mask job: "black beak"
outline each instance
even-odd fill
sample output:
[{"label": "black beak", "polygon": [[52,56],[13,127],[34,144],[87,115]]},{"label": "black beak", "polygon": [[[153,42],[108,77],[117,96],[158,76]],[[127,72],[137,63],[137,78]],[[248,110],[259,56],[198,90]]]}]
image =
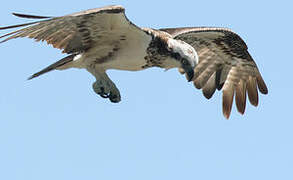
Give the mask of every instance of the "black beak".
[{"label": "black beak", "polygon": [[194,76],[194,68],[190,66],[187,66],[182,68],[185,70],[187,81],[188,79],[188,82],[192,81],[192,80]]}]

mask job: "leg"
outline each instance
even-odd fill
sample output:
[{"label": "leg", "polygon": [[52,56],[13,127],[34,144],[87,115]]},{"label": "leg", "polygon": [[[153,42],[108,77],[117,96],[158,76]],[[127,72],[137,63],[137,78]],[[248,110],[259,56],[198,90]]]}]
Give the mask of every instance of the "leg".
[{"label": "leg", "polygon": [[98,94],[102,97],[105,98],[109,98],[110,101],[114,103],[120,102],[121,100],[120,92],[116,86],[108,76],[105,71],[100,69],[94,68],[87,68],[88,71],[95,76],[96,80],[97,81],[93,83],[93,88],[94,92]]}]

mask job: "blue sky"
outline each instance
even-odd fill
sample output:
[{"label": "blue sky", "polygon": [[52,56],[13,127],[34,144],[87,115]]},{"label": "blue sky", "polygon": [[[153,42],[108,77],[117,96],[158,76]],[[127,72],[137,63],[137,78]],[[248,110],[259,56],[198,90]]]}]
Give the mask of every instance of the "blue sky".
[{"label": "blue sky", "polygon": [[175,69],[168,72],[155,68],[139,72],[111,71],[110,75],[122,93],[122,103],[114,104],[97,96],[90,88],[95,79],[84,70],[55,71],[31,81],[26,80],[30,75],[64,56],[59,51],[43,43],[36,43],[28,39],[17,39],[0,45],[1,59],[0,79],[1,83],[0,98],[0,179],[11,180],[28,180],[99,179],[108,180],[125,179],[129,180],[196,179],[206,180],[221,179],[229,180],[279,179],[285,180],[293,179],[292,104],[293,97],[292,72],[292,2],[282,0],[273,2],[249,0],[245,1],[183,1],[136,1],[132,0],[126,1],[55,1],[11,0],[0,4],[0,26],[21,23],[26,20],[13,17],[10,13],[15,12],[57,16],[111,4],[120,4],[125,7],[128,18],[139,26],[155,28],[189,26],[216,26],[229,27],[239,34],[247,43],[251,54],[254,58],[269,88],[269,94],[265,96],[261,95],[258,109],[247,103],[246,115],[240,116],[234,105],[229,122],[222,116],[221,101],[221,93],[217,92],[211,100],[206,100],[201,92],[188,83]]}]

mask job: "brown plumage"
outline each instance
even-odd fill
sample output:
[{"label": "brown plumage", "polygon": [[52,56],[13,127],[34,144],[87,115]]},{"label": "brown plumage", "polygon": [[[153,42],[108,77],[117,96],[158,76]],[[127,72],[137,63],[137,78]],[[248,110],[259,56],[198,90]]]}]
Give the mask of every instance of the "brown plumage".
[{"label": "brown plumage", "polygon": [[199,57],[199,62],[195,68],[195,75],[193,80],[195,87],[202,90],[204,95],[207,99],[211,98],[215,91],[215,89],[221,90],[223,87],[223,114],[228,119],[230,115],[232,107],[234,95],[238,112],[244,115],[246,104],[246,94],[247,92],[250,103],[256,107],[258,104],[258,90],[263,94],[267,94],[268,90],[255,63],[247,50],[247,47],[245,43],[237,34],[226,28],[217,28],[201,27],[199,28],[177,28],[161,29],[161,30],[169,33],[176,39],[182,40],[193,46],[197,52]]},{"label": "brown plumage", "polygon": [[231,86],[227,86],[227,88],[223,89],[222,103],[223,109],[223,114],[228,120],[229,118],[232,107],[234,95],[234,89],[233,85],[229,85]]},{"label": "brown plumage", "polygon": [[[49,44],[53,45],[53,47],[63,50],[63,54],[64,53],[70,54],[87,50],[96,38],[101,37],[99,40],[102,41],[109,40],[109,36],[113,35],[107,32],[108,30],[106,26],[106,22],[111,20],[111,16],[112,14],[124,12],[126,10],[120,6],[107,6],[107,7],[92,9],[64,16],[58,17],[39,16],[14,13],[13,14],[19,17],[25,18],[36,19],[46,19],[39,21],[17,25],[10,26],[4,27],[0,27],[0,30],[15,28],[20,27],[26,27],[1,36],[0,38],[8,37],[0,42],[2,43],[11,39],[22,37],[26,37],[34,39],[37,41],[45,41]],[[96,14],[109,13],[110,15],[100,16]],[[98,34],[101,30],[104,34]]]},{"label": "brown plumage", "polygon": [[214,72],[212,76],[209,79],[202,89],[204,96],[208,99],[210,99],[213,95],[217,87],[216,84],[216,72]]},{"label": "brown plumage", "polygon": [[237,110],[242,114],[244,114],[246,105],[246,85],[245,80],[241,79],[237,86],[236,87],[235,92],[236,90],[236,97],[235,95]]}]

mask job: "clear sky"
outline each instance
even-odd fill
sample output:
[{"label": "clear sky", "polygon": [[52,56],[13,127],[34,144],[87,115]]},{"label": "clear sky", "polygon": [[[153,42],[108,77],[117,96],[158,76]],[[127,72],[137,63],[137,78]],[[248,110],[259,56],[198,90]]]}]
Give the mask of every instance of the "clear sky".
[{"label": "clear sky", "polygon": [[186,82],[185,78],[178,73],[176,69],[165,72],[161,69],[155,68],[139,72],[111,71],[110,76],[119,88],[122,95],[122,103],[114,104],[97,96],[90,88],[95,79],[84,70],[55,71],[30,81],[25,80],[30,75],[64,56],[59,51],[43,43],[36,43],[28,39],[17,39],[0,45],[1,58],[0,83],[0,179],[7,180],[84,180],[163,180],[193,179],[206,180],[222,179],[226,180],[293,179],[293,153],[292,82],[292,43],[293,37],[292,10],[293,4],[289,1],[257,1],[253,0],[239,1],[226,0],[216,1],[200,1],[196,0],[164,1],[153,0],[143,1],[108,1],[104,0],[56,1],[11,0],[0,3],[0,27],[28,21],[14,17],[10,13],[15,12],[57,16],[111,4],[119,4],[123,5],[130,20],[139,26],[158,28],[163,27],[198,26],[219,26],[228,27],[239,33],[246,42],[269,88],[269,95],[260,95],[260,105],[256,108],[247,103],[246,115],[240,116],[234,105],[229,122],[223,117],[221,106],[221,92],[217,92],[211,100],[206,100],[201,92]]}]

